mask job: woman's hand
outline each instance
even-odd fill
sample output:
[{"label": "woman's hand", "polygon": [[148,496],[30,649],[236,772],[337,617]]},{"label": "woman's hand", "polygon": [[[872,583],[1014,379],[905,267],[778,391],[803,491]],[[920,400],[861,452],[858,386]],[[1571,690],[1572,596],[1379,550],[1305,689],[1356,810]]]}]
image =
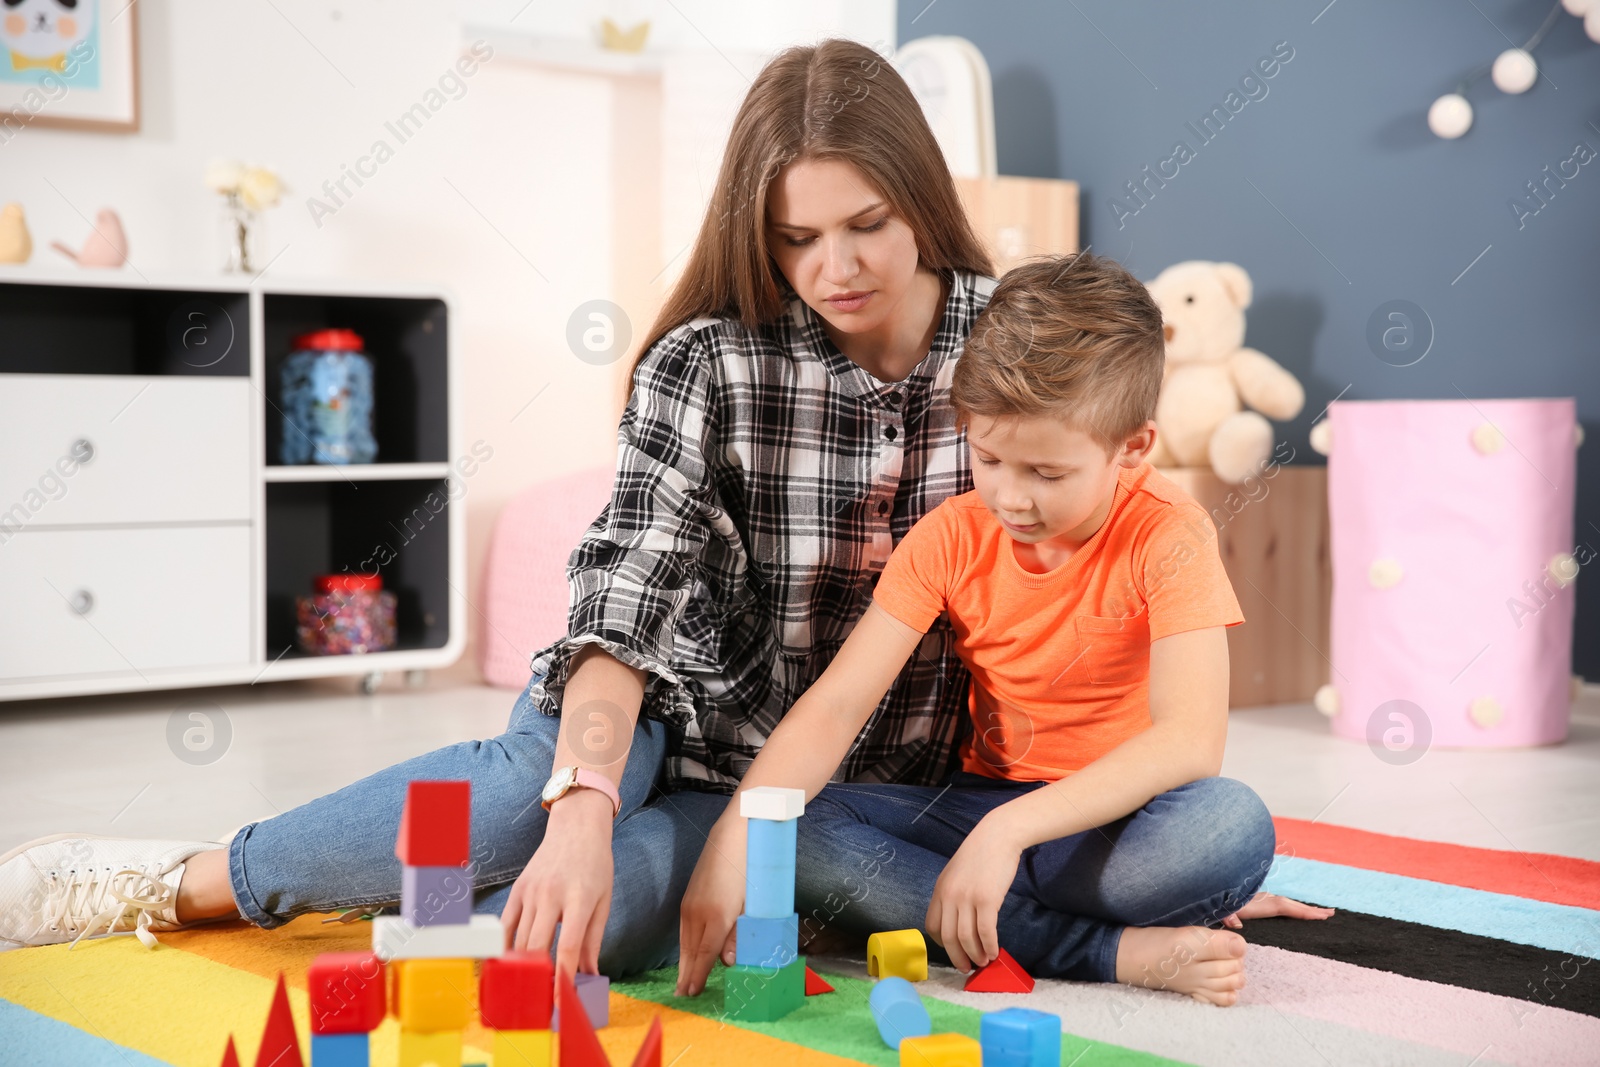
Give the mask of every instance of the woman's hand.
[{"label": "woman's hand", "polygon": [[929,935],[945,949],[955,967],[963,973],[997,959],[999,948],[997,928],[998,912],[1017,873],[1022,849],[1011,842],[987,817],[975,827],[940,874],[924,922]]},{"label": "woman's hand", "polygon": [[1271,893],[1259,892],[1244,907],[1223,920],[1224,925],[1231,929],[1241,929],[1244,919],[1283,917],[1303,919],[1326,919],[1336,912],[1331,908],[1309,905]]},{"label": "woman's hand", "polygon": [[725,965],[734,963],[736,920],[744,905],[746,844],[740,819],[732,823],[720,819],[709,836],[685,893],[680,909],[680,960],[676,995],[699,995],[720,951]]},{"label": "woman's hand", "polygon": [[555,962],[568,975],[577,970],[599,973],[598,958],[611,900],[614,875],[612,851],[612,801],[602,793],[588,788],[569,792],[551,806],[544,839],[514,883],[502,916],[507,948],[548,953],[557,921],[563,925]]}]

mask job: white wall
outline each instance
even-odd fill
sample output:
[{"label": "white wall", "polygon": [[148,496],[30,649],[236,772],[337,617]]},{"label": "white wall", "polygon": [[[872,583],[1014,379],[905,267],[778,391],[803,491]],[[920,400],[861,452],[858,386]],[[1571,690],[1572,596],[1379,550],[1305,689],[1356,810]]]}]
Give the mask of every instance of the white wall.
[{"label": "white wall", "polygon": [[[566,347],[566,321],[576,306],[595,298],[616,299],[636,315],[635,335],[648,327],[638,285],[618,294],[619,260],[633,246],[629,234],[612,232],[618,205],[643,196],[657,206],[622,216],[650,232],[637,241],[647,263],[630,262],[625,277],[656,276],[682,242],[662,252],[667,235],[693,234],[720,151],[720,135],[681,115],[661,118],[663,127],[699,129],[693,152],[647,144],[649,160],[672,154],[673,172],[693,185],[674,185],[666,214],[660,166],[639,166],[628,124],[657,108],[639,82],[526,63],[502,52],[482,63],[412,139],[400,145],[384,125],[417,102],[452,66],[462,49],[460,8],[431,0],[275,0],[271,3],[139,0],[142,129],[134,135],[84,134],[31,126],[0,147],[0,201],[21,201],[35,240],[34,263],[65,264],[48,241],[80,244],[100,206],[115,207],[129,236],[132,267],[147,275],[215,270],[220,262],[217,198],[201,182],[206,161],[216,156],[256,160],[277,169],[291,191],[266,217],[261,251],[272,276],[423,280],[448,285],[457,295],[465,440],[491,443],[495,457],[469,482],[469,599],[479,603],[482,559],[494,517],[508,498],[540,479],[613,460],[617,369],[583,363]],[[738,5],[730,54],[796,33],[811,38],[827,28],[784,12],[804,5]],[[318,226],[306,202],[356,161],[383,137],[395,155]],[[658,20],[660,40],[690,37],[678,9],[716,35],[716,6],[681,1],[676,5],[635,4],[619,12],[625,23],[641,10]],[[869,30],[842,0],[823,11],[859,36],[893,24],[893,3],[876,0]],[[730,117],[745,83],[729,69],[725,113]],[[473,612],[469,632],[474,641],[482,622]],[[535,0],[532,14],[558,8]]]}]

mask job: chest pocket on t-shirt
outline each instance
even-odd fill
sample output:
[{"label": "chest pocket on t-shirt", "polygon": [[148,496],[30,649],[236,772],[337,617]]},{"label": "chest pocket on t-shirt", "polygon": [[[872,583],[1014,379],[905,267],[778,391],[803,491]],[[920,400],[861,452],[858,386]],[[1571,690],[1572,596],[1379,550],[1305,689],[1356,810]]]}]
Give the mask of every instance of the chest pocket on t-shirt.
[{"label": "chest pocket on t-shirt", "polygon": [[1148,614],[1141,609],[1138,614],[1122,617],[1077,616],[1075,622],[1087,676],[1092,685],[1132,686],[1148,678],[1149,652]]}]

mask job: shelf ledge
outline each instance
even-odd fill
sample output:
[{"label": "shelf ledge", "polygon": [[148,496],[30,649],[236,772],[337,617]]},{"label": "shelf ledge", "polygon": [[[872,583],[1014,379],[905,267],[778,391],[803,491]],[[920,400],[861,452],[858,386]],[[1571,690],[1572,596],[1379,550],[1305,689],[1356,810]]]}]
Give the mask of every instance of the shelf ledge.
[{"label": "shelf ledge", "polygon": [[448,477],[451,466],[445,462],[422,463],[359,464],[343,465],[314,464],[302,465],[269,465],[264,468],[264,481],[269,482],[308,482],[382,480],[421,480]]}]

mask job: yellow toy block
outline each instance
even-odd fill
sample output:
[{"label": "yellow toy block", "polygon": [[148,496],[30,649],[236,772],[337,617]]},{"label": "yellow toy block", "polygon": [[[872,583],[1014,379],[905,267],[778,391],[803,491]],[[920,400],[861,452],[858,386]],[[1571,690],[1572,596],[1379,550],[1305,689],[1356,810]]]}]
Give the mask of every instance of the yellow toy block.
[{"label": "yellow toy block", "polygon": [[461,1031],[473,1016],[473,996],[476,985],[472,961],[468,959],[402,959],[393,963],[398,970],[398,1015],[402,1029],[422,1033],[442,1031]]},{"label": "yellow toy block", "polygon": [[924,981],[928,975],[926,943],[921,932],[915,929],[875,933],[869,937],[867,949],[867,963],[869,976],[877,978],[897,976],[913,982]]},{"label": "yellow toy block", "polygon": [[398,1067],[460,1067],[462,1060],[462,1036],[460,1030],[427,1033],[415,1032],[403,1028],[400,1032],[400,1046]]},{"label": "yellow toy block", "polygon": [[901,1067],[982,1067],[982,1047],[979,1041],[961,1034],[944,1033],[934,1035],[904,1038],[900,1043],[899,1054]]},{"label": "yellow toy block", "polygon": [[552,1067],[552,1032],[548,1030],[516,1030],[512,1031],[494,1031],[494,1067]]}]

